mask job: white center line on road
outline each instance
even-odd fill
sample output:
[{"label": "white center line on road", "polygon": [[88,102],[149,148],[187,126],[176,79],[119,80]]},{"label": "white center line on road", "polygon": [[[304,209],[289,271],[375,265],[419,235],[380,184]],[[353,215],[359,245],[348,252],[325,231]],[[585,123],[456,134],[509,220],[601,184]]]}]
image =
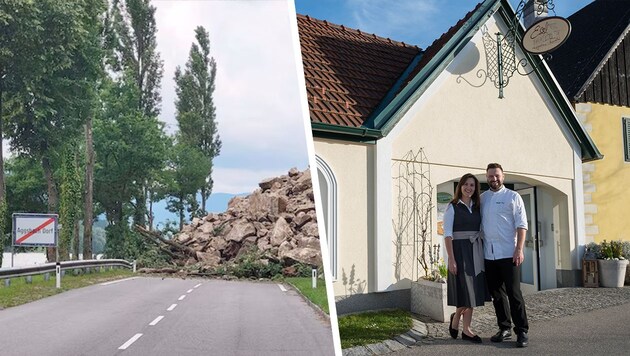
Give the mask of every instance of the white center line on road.
[{"label": "white center line on road", "polygon": [[149,324],[150,326],[154,326],[165,317],[160,315]]},{"label": "white center line on road", "polygon": [[186,296],[187,295],[183,295],[178,298],[179,301],[183,300]]},{"label": "white center line on road", "polygon": [[199,287],[200,285],[201,287],[201,283],[200,283],[196,285],[192,288],[196,288],[195,289]]},{"label": "white center line on road", "polygon": [[177,305],[178,304],[173,304],[166,310],[168,311],[172,311]]},{"label": "white center line on road", "polygon": [[190,289],[186,292],[189,293],[190,293],[194,290],[192,289]]},{"label": "white center line on road", "polygon": [[137,277],[131,277],[129,278],[118,280],[107,282],[102,283],[99,285],[104,286],[109,285],[117,283],[131,280],[139,278]]},{"label": "white center line on road", "polygon": [[139,333],[135,335],[130,339],[117,349],[124,350],[126,349],[137,340],[144,334],[141,333]]},{"label": "white center line on road", "polygon": [[281,290],[281,291],[286,292],[287,290],[282,284],[278,284],[278,285]]}]

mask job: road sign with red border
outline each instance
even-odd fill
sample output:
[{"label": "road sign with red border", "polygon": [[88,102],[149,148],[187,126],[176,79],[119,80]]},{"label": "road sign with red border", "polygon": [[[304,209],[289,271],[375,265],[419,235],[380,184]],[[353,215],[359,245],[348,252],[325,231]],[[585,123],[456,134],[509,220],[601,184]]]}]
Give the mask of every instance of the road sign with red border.
[{"label": "road sign with red border", "polygon": [[45,246],[52,247],[57,246],[58,222],[58,214],[42,214],[20,213],[15,213],[12,215],[13,221],[13,246]]}]

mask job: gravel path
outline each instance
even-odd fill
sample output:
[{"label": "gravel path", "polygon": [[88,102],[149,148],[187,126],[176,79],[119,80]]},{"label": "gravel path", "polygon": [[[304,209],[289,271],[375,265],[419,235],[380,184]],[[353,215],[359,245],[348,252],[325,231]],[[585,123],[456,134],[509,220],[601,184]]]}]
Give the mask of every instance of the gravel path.
[{"label": "gravel path", "polygon": [[[525,296],[525,301],[529,323],[547,320],[630,303],[630,285],[622,288],[570,288],[552,289]],[[432,344],[439,340],[449,339],[448,328],[448,322],[442,323],[420,315],[414,315],[413,326],[410,331],[385,342],[352,348],[343,350],[343,356],[358,356],[381,355],[403,350],[407,348],[423,344]],[[475,308],[472,329],[483,338],[490,338],[498,329],[492,303],[487,303],[482,307]]]},{"label": "gravel path", "polygon": [[[557,317],[577,314],[587,311],[619,305],[630,302],[630,285],[623,288],[570,288],[552,289],[525,296],[525,302],[529,322],[552,319]],[[487,303],[482,307],[475,308],[472,328],[483,337],[488,337],[494,334],[498,329],[492,303]],[[448,329],[448,323],[437,322],[420,315],[413,316],[427,325],[428,339],[435,338],[449,338]]]}]

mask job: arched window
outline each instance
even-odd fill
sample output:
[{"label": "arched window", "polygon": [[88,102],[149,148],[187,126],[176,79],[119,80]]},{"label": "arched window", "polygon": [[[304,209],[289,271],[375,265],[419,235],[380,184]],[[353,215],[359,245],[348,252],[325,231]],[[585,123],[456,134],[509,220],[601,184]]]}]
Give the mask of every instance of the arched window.
[{"label": "arched window", "polygon": [[317,173],[319,184],[324,220],[324,224],[326,229],[327,243],[329,254],[330,269],[333,279],[337,279],[337,183],[331,168],[326,164],[322,158],[316,155]]}]

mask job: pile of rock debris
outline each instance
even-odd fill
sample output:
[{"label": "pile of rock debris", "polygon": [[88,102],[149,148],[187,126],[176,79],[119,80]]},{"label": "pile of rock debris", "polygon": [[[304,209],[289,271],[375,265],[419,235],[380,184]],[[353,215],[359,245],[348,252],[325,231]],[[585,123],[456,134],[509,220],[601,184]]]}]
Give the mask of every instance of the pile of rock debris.
[{"label": "pile of rock debris", "polygon": [[[203,218],[196,218],[171,240],[166,240],[153,234],[152,239],[162,245],[161,249],[170,254],[175,265],[193,267],[201,272],[216,270],[217,267],[237,261],[241,255],[255,251],[260,258],[259,262],[265,264],[271,261],[279,263],[286,267],[284,271],[291,271],[291,266],[300,263],[319,267],[322,263],[319,234],[315,208],[310,169],[301,172],[293,167],[287,175],[263,180],[252,194],[231,198],[227,211],[222,213],[211,213]],[[151,235],[144,231],[145,237]]]}]

